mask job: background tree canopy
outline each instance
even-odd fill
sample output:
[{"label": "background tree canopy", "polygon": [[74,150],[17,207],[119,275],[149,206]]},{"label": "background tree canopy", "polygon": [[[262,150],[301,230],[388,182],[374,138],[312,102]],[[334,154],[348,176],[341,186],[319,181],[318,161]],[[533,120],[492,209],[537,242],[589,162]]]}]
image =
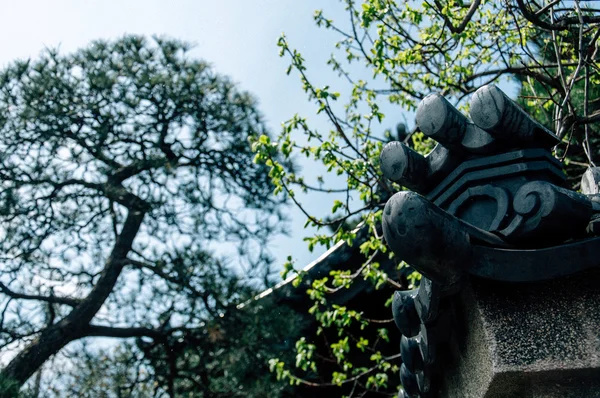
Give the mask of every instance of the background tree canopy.
[{"label": "background tree canopy", "polygon": [[[307,67],[303,57],[283,35],[279,40],[280,54],[290,60],[289,73],[298,73],[305,92],[331,124],[329,132],[314,130],[305,116],[295,115],[287,122],[276,140],[263,137],[255,142],[256,161],[269,166],[277,192],[287,192],[308,217],[308,224],[320,229],[320,233],[306,238],[310,247],[321,245],[328,247],[339,241],[355,242],[364,254],[364,264],[357,270],[338,270],[313,282],[309,292],[314,304],[311,310],[320,326],[320,334],[336,336],[327,342],[330,354],[327,359],[314,355],[317,340],[299,342],[296,347],[299,360],[295,365],[275,358],[271,364],[278,377],[296,385],[319,386],[338,385],[339,396],[396,396],[399,386],[397,349],[380,344],[395,327],[391,320],[371,319],[368,312],[331,304],[330,294],[366,278],[378,288],[389,290],[389,296],[401,281],[383,270],[377,256],[390,253],[379,229],[383,207],[388,197],[403,188],[381,177],[378,156],[388,139],[403,140],[425,155],[433,146],[416,128],[394,137],[384,126],[398,122],[398,115],[384,115],[382,103],[389,103],[409,112],[414,111],[421,99],[433,92],[439,92],[465,111],[467,97],[481,86],[490,83],[509,84],[521,91],[517,99],[531,114],[559,135],[561,142],[554,150],[556,156],[564,160],[571,187],[577,189],[581,174],[598,159],[599,121],[598,85],[600,78],[598,63],[598,38],[600,34],[600,11],[594,2],[518,0],[492,1],[430,0],[405,2],[389,0],[342,0],[349,19],[335,22],[320,10],[315,13],[316,24],[339,33],[340,39],[328,64],[339,74],[340,81],[319,82]],[[306,211],[300,193],[327,192],[331,194],[331,213],[313,214]],[[277,160],[277,155],[285,158],[304,157],[322,166],[322,176],[299,175]],[[369,229],[370,237],[356,241],[357,230],[349,228],[348,220],[359,221],[362,229]],[[285,272],[305,276],[288,261]],[[367,360],[357,361],[366,351],[371,355]],[[395,258],[399,269],[406,266],[400,259]],[[343,91],[350,93],[341,104]],[[339,175],[338,179],[326,178],[332,174]]]},{"label": "background tree canopy", "polygon": [[[265,244],[268,237],[281,229],[280,200],[270,196],[273,188],[264,165],[253,164],[248,138],[266,133],[253,97],[237,89],[228,79],[214,73],[206,63],[186,57],[189,45],[173,40],[128,36],[113,42],[98,41],[74,54],[64,55],[48,49],[35,61],[18,61],[0,72],[0,257],[0,350],[17,354],[0,372],[4,385],[21,386],[40,366],[72,342],[90,336],[137,337],[153,359],[166,361],[162,386],[154,386],[154,393],[175,394],[176,379],[189,379],[192,384],[204,375],[179,371],[173,344],[191,339],[204,348],[201,362],[217,361],[215,351],[226,345],[234,351],[242,338],[226,334],[236,326],[230,311],[268,283],[270,259]],[[245,359],[227,358],[228,363],[246,361],[245,370],[267,369],[258,352]],[[236,387],[237,374],[229,377],[229,387]],[[145,379],[131,368],[133,380]],[[68,368],[63,363],[54,370]]]}]

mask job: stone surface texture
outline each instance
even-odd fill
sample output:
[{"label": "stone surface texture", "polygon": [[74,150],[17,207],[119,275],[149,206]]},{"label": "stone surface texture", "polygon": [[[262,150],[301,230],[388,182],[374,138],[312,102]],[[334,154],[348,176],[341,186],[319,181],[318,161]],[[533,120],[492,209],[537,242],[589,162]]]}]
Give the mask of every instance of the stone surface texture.
[{"label": "stone surface texture", "polygon": [[470,279],[461,293],[457,314],[465,332],[456,334],[449,347],[450,359],[444,369],[442,397],[525,397],[529,398],[554,397],[600,397],[600,270],[595,269],[552,281],[523,284],[492,282],[474,278]]}]

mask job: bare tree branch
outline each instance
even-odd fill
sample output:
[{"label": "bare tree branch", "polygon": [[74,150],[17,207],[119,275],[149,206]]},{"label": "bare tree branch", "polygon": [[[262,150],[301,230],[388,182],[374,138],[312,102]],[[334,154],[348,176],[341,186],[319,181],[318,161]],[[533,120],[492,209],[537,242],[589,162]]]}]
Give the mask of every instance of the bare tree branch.
[{"label": "bare tree branch", "polygon": [[0,291],[9,297],[16,299],[32,300],[50,303],[53,304],[58,304],[70,306],[75,307],[81,303],[81,300],[79,299],[67,297],[55,296],[53,295],[49,296],[33,295],[21,293],[16,292],[10,289],[4,284],[0,281]]}]

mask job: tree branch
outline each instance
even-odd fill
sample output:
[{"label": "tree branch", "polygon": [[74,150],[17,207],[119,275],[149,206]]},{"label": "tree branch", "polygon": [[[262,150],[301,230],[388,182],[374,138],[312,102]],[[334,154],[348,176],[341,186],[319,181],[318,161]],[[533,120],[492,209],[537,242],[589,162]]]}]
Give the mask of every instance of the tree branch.
[{"label": "tree branch", "polygon": [[540,19],[538,12],[534,13],[527,6],[524,2],[524,0],[516,0],[518,7],[525,19],[537,26],[543,29],[554,31],[567,30],[573,25],[584,23],[596,23],[600,22],[600,16],[582,16],[581,20],[577,17],[565,17],[561,18],[555,23],[549,23]]},{"label": "tree branch", "polygon": [[109,182],[119,184],[127,179],[140,173],[144,171],[165,166],[172,162],[176,162],[177,159],[170,160],[162,157],[157,157],[155,158],[151,158],[149,159],[136,161],[128,165],[121,168],[114,173],[109,177]]},{"label": "tree branch", "polygon": [[30,185],[40,185],[47,184],[53,187],[53,191],[48,197],[54,197],[64,188],[68,186],[79,185],[86,188],[94,190],[101,193],[107,198],[112,201],[120,204],[131,210],[138,210],[146,212],[150,209],[150,205],[140,198],[130,192],[119,183],[112,181],[105,183],[96,183],[74,178],[68,179],[61,182],[57,182],[50,179],[31,179],[19,180],[12,178],[4,177],[19,186]]},{"label": "tree branch", "polygon": [[86,337],[105,337],[124,338],[147,337],[158,340],[165,338],[169,334],[164,330],[142,327],[126,327],[122,328],[98,325],[90,325],[85,328],[83,332]]},{"label": "tree branch", "polygon": [[33,295],[21,293],[16,292],[10,289],[4,284],[0,281],[0,291],[9,297],[14,299],[33,300],[45,302],[53,304],[59,304],[68,306],[75,307],[81,303],[81,299],[69,298],[71,297],[49,296]]},{"label": "tree branch", "polygon": [[600,111],[598,111],[586,117],[578,117],[575,123],[579,125],[583,125],[592,123],[600,121]]},{"label": "tree branch", "polygon": [[480,6],[481,0],[473,0],[464,18],[459,25],[455,27],[449,17],[442,12],[443,7],[439,1],[435,0],[435,4],[440,12],[440,16],[441,16],[451,32],[454,33],[462,33],[465,29],[468,23],[469,23],[478,7]]},{"label": "tree branch", "polygon": [[43,330],[36,339],[18,354],[0,373],[0,377],[12,379],[21,384],[25,383],[45,361],[69,343],[85,336],[85,330],[114,288],[123,268],[123,261],[132,247],[133,242],[142,223],[145,213],[140,211],[130,211],[119,236],[115,243],[97,283],[87,297],[64,318],[57,323]]}]

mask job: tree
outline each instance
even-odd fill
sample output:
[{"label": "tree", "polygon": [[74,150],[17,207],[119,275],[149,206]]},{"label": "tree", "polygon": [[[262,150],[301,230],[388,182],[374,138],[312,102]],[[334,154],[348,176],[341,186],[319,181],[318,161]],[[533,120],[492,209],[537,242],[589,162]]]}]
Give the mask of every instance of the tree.
[{"label": "tree", "polygon": [[[247,397],[251,398],[272,397],[295,397],[294,389],[287,383],[278,382],[269,371],[268,360],[275,355],[285,357],[289,360],[294,360],[293,345],[305,328],[306,320],[290,307],[270,298],[255,302],[237,311],[230,311],[229,316],[220,323],[214,323],[205,329],[202,334],[190,334],[171,343],[172,350],[178,359],[178,371],[182,374],[175,386],[176,395],[190,397]],[[138,342],[142,351],[150,362],[156,374],[155,380],[162,385],[166,385],[169,378],[168,366],[169,358],[167,354],[157,342]]]},{"label": "tree", "polygon": [[202,328],[181,330],[156,339],[140,338],[104,348],[95,347],[94,340],[83,340],[82,344],[64,350],[63,354],[68,360],[67,367],[63,367],[60,372],[52,371],[52,361],[44,368],[40,389],[45,397],[143,397],[156,396],[161,397],[169,395],[191,397],[295,397],[294,389],[286,383],[277,382],[269,372],[267,360],[274,355],[283,356],[288,360],[293,360],[293,345],[306,321],[287,306],[269,299],[265,299],[236,311],[229,311],[227,316],[213,320]]},{"label": "tree", "polygon": [[[83,340],[76,350],[67,350],[68,364],[69,370],[37,372],[36,377],[40,375],[40,390],[44,397],[56,396],[97,397],[144,397],[155,396],[160,392],[164,392],[163,388],[156,385],[153,371],[136,348],[127,342],[122,343],[110,348],[92,348],[93,341],[89,341],[91,347],[88,347],[88,340]],[[52,360],[47,364],[52,366]]]},{"label": "tree", "polygon": [[[337,385],[341,395],[360,396],[372,392],[395,397],[398,366],[397,349],[387,350],[378,346],[379,340],[365,338],[367,330],[376,328],[385,337],[394,325],[371,321],[368,312],[332,304],[328,298],[330,293],[349,286],[359,279],[371,280],[376,286],[389,289],[396,288],[398,283],[374,260],[379,253],[390,253],[379,230],[382,208],[388,197],[403,188],[381,177],[378,155],[391,133],[384,134],[384,126],[390,123],[382,111],[382,102],[400,106],[407,112],[413,112],[421,99],[433,92],[440,92],[464,110],[466,98],[483,84],[503,82],[521,86],[520,102],[550,127],[562,139],[554,153],[565,161],[574,188],[584,170],[598,158],[593,145],[599,138],[598,90],[593,87],[600,81],[598,65],[598,39],[600,35],[600,10],[585,2],[519,0],[493,1],[430,0],[411,2],[398,2],[391,0],[342,0],[348,16],[348,21],[332,21],[321,10],[315,13],[316,24],[339,33],[340,39],[328,64],[339,74],[340,81],[324,84],[311,77],[302,54],[293,48],[284,35],[279,40],[280,53],[291,61],[288,72],[297,71],[306,94],[330,123],[331,129],[326,132],[312,128],[306,117],[295,115],[286,123],[276,140],[263,139],[255,142],[256,162],[270,166],[276,192],[287,192],[307,216],[307,224],[321,229],[317,235],[306,238],[310,248],[320,245],[329,246],[340,240],[354,242],[358,230],[345,228],[345,220],[358,218],[372,234],[358,243],[364,255],[364,264],[358,271],[340,270],[313,282],[310,294],[315,304],[311,309],[324,332],[331,329],[338,338],[328,342],[332,355],[325,360],[314,356],[315,341],[305,341],[296,347],[301,361],[294,366],[276,359],[271,363],[278,376],[292,383],[318,386]],[[332,196],[332,217],[325,214],[310,214],[303,206],[303,196],[298,193],[329,192]],[[275,157],[292,158],[299,155],[323,166],[324,174],[315,178],[298,175]],[[417,151],[426,154],[433,144],[414,128],[406,138]],[[356,366],[355,357],[365,351],[371,353],[368,366]],[[290,261],[285,270],[303,276]],[[342,107],[338,103],[344,90],[350,95]],[[328,368],[327,361],[337,367],[320,373],[318,369]],[[326,233],[328,224],[337,227],[333,233]],[[400,259],[396,259],[399,268],[406,266]]]},{"label": "tree", "polygon": [[[264,242],[274,233],[281,230],[280,200],[269,196],[273,188],[264,165],[253,165],[248,138],[267,133],[253,98],[202,62],[186,56],[190,46],[176,40],[127,36],[113,42],[98,41],[72,55],[63,55],[47,49],[38,60],[18,61],[0,72],[0,226],[0,351],[17,353],[0,372],[0,379],[21,386],[41,365],[71,343],[87,337],[140,338],[169,352],[169,344],[187,335],[206,336],[207,324],[218,328],[240,302],[244,301],[269,279],[270,259]],[[171,362],[164,390],[173,395],[179,369]]]}]

